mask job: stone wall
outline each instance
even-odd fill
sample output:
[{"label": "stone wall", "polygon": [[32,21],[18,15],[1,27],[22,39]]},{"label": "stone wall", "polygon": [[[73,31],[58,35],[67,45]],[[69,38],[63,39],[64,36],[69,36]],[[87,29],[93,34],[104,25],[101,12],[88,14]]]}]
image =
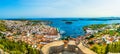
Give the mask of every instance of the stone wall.
[{"label": "stone wall", "polygon": [[[96,53],[82,45],[82,43],[81,43],[76,46],[74,41],[70,41],[67,47],[64,47],[64,44],[62,40],[60,41],[55,41],[46,45],[42,47],[41,52],[41,54],[92,54],[96,54]],[[66,53],[66,52],[67,52],[68,53]]]},{"label": "stone wall", "polygon": [[0,54],[4,54],[4,52],[1,48],[0,50]]},{"label": "stone wall", "polygon": [[78,54],[84,54],[77,46],[73,45],[68,45],[65,49],[64,45],[60,45],[62,46],[56,46],[50,47],[49,52],[49,54],[57,54],[61,53],[64,54],[65,51],[67,54],[71,53]]},{"label": "stone wall", "polygon": [[0,54],[10,54],[6,52],[4,52],[1,48],[0,50]]}]

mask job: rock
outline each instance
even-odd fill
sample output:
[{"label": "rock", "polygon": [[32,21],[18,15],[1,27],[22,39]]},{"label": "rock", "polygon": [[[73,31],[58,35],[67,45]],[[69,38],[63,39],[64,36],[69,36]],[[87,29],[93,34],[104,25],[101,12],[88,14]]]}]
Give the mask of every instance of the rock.
[{"label": "rock", "polygon": [[1,48],[0,50],[0,54],[4,54],[3,50]]}]

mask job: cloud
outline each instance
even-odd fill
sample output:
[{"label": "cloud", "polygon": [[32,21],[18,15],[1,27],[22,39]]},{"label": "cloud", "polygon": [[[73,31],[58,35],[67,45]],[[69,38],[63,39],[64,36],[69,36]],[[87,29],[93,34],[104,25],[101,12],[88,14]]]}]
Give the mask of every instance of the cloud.
[{"label": "cloud", "polygon": [[[120,16],[120,5],[119,7],[120,3],[119,4],[120,0],[19,0],[19,3],[17,0],[17,4],[15,3],[9,7],[0,9],[0,12],[2,12],[2,14],[0,14],[0,16],[5,15],[3,16],[7,15],[5,16],[11,16],[15,17],[18,16],[25,17],[29,17],[27,16],[32,17],[32,16],[35,17],[97,17],[112,16]],[[16,4],[16,7],[13,6]]]}]

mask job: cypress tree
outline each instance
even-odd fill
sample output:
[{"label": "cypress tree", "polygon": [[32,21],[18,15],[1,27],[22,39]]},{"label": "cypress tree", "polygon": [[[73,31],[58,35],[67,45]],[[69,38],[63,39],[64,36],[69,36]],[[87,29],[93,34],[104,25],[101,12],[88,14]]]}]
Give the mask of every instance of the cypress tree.
[{"label": "cypress tree", "polygon": [[109,45],[108,43],[105,49],[105,54],[107,54],[109,51]]}]

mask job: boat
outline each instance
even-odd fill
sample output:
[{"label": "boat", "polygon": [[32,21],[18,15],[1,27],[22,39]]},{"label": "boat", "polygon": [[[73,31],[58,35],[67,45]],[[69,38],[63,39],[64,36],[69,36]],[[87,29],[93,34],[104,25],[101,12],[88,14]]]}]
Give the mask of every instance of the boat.
[{"label": "boat", "polygon": [[62,35],[66,33],[64,30],[60,30],[60,34],[62,34]]}]

